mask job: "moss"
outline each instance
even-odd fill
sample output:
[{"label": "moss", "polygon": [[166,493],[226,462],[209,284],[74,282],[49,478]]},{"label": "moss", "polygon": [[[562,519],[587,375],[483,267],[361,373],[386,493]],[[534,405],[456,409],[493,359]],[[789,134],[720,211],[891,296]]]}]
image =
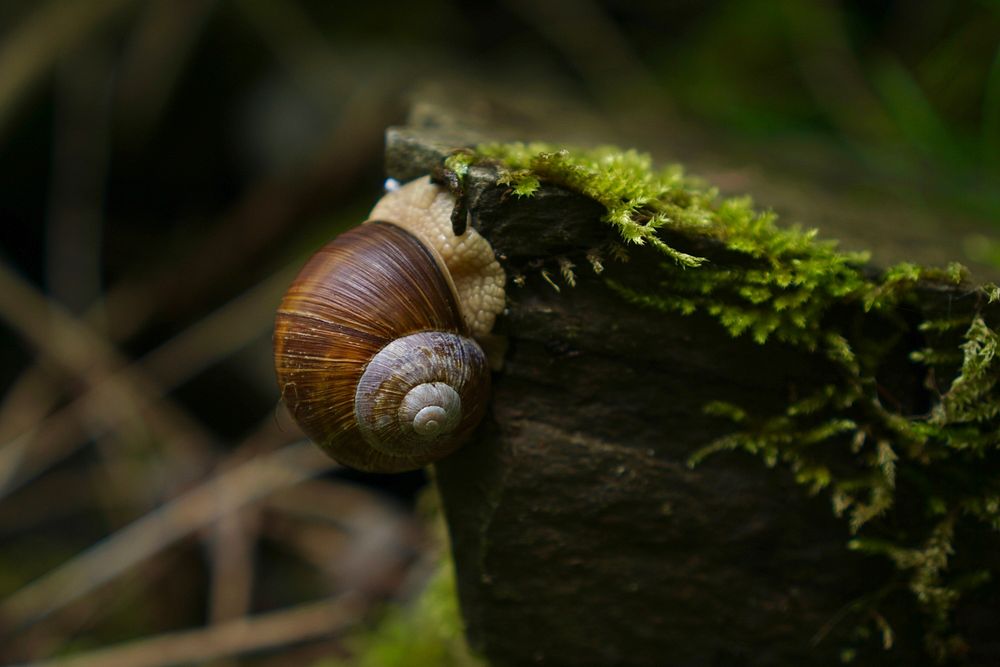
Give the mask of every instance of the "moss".
[{"label": "moss", "polygon": [[[840,252],[835,242],[819,240],[815,231],[776,226],[774,213],[756,210],[748,198],[724,198],[674,165],[657,171],[646,154],[609,148],[573,151],[540,144],[491,144],[451,156],[445,165],[462,177],[473,163],[492,163],[515,196],[530,196],[545,182],[583,193],[605,206],[604,222],[616,230],[624,247],[649,245],[662,255],[657,280],[604,280],[611,289],[636,306],[683,314],[703,313],[713,317],[733,336],[748,336],[761,345],[776,341],[819,356],[829,368],[829,382],[772,415],[751,414],[745,407],[717,402],[705,407],[706,413],[733,424],[731,432],[691,455],[691,466],[723,451],[740,450],[759,456],[768,466],[785,466],[813,493],[827,493],[834,513],[846,520],[853,536],[845,547],[886,559],[894,565],[893,579],[872,586],[877,591],[852,607],[859,642],[874,641],[891,651],[894,637],[892,612],[879,609],[890,591],[908,589],[909,608],[919,610],[927,652],[942,662],[964,651],[964,644],[952,629],[952,615],[964,592],[991,580],[985,554],[966,555],[955,567],[962,528],[1000,530],[1000,337],[988,323],[987,305],[1000,299],[997,286],[970,287],[965,269],[957,264],[938,269],[903,263],[877,274],[866,265],[866,254]],[[927,390],[920,409],[892,404],[878,378],[884,367],[899,356]],[[858,655],[859,646],[846,646],[841,654],[846,660]]]},{"label": "moss", "polygon": [[350,654],[349,658],[330,658],[317,663],[316,667],[457,667],[487,667],[487,662],[472,652],[466,640],[459,606],[453,560],[448,554],[448,538],[440,500],[434,485],[430,485],[417,497],[417,513],[425,527],[438,561],[435,570],[416,599],[408,603],[390,603],[373,626],[346,640],[345,644]]},{"label": "moss", "polygon": [[349,659],[329,659],[318,663],[316,667],[335,667],[350,665],[354,667],[485,667],[486,663],[472,653],[465,640],[457,602],[454,577],[450,560],[445,559],[418,599],[410,607],[395,606],[388,609],[372,629],[348,641],[348,647],[352,655]]}]

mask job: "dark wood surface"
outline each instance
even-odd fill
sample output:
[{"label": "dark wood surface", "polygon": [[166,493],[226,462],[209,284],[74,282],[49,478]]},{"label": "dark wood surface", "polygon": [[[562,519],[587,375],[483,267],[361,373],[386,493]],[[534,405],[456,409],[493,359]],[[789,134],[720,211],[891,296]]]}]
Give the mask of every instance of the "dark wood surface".
[{"label": "dark wood surface", "polygon": [[[472,642],[496,665],[839,665],[840,647],[849,644],[853,624],[841,621],[845,609],[886,576],[888,561],[849,552],[847,522],[833,517],[827,495],[810,496],[786,471],[739,452],[714,457],[692,470],[685,464],[691,453],[732,428],[726,421],[703,414],[704,404],[722,399],[771,415],[832,371],[823,358],[774,343],[759,346],[745,337],[734,340],[710,317],[670,315],[629,305],[607,287],[604,277],[639,286],[655,274],[659,256],[634,248],[629,263],[605,261],[605,273],[597,276],[584,256],[608,239],[609,228],[600,222],[601,206],[574,193],[547,186],[530,200],[508,196],[489,168],[477,168],[468,176],[467,193],[476,228],[492,242],[510,277],[523,276],[523,287],[508,283],[508,310],[496,328],[509,342],[503,370],[496,374],[491,411],[474,442],[434,467],[453,543],[462,607]],[[448,150],[486,138],[482,130],[464,132],[445,109],[422,108],[409,126],[388,131],[387,174],[403,181],[432,170]],[[859,664],[922,664],[926,659],[917,630],[902,623],[892,654],[859,655]],[[974,611],[981,659],[1000,661],[1000,649],[984,628],[1000,626],[997,609]],[[559,257],[576,265],[577,286],[568,288],[558,277]],[[894,378],[899,387],[919,386],[915,369],[912,377]],[[934,308],[947,294],[928,295],[927,308]],[[558,292],[541,273],[544,269],[561,288]]]}]

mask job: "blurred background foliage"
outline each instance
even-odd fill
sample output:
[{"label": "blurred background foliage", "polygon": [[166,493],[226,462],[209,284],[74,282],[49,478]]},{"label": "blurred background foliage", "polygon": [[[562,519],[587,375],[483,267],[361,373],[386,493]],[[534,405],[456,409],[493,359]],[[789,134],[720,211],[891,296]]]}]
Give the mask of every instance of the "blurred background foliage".
[{"label": "blurred background foliage", "polygon": [[[337,469],[305,444],[277,405],[269,354],[272,310],[303,257],[335,232],[361,220],[381,190],[383,131],[404,121],[412,94],[431,85],[519,98],[542,97],[567,111],[534,132],[540,138],[625,143],[694,165],[725,190],[750,190],[761,202],[808,224],[821,224],[852,196],[860,227],[904,236],[919,218],[936,221],[928,241],[988,274],[1000,263],[1000,3],[995,0],[676,0],[339,3],[308,0],[9,0],[0,4],[0,421],[0,661],[43,661],[74,654],[82,665],[167,665],[203,659],[222,664],[309,665],[321,660],[380,660],[377,643],[399,648],[407,631],[421,633],[421,614],[392,610],[380,632],[365,634],[387,601],[404,604],[416,598],[441,561],[441,545],[414,501],[424,475],[378,478]],[[446,660],[430,648],[429,665]],[[581,113],[598,124],[574,123]]]}]

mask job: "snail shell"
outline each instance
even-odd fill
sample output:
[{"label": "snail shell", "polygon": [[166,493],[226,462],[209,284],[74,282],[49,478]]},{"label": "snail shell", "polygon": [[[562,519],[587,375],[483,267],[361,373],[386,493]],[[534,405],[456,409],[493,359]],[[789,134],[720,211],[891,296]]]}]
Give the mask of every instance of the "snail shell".
[{"label": "snail shell", "polygon": [[[275,365],[283,400],[305,433],[332,457],[349,467],[378,472],[397,472],[422,467],[457,449],[470,435],[486,412],[491,375],[486,355],[471,335],[473,330],[491,327],[497,311],[497,281],[501,306],[503,273],[489,249],[489,262],[480,247],[486,240],[456,237],[451,233],[447,193],[423,180],[388,195],[372,213],[382,210],[397,218],[391,222],[371,221],[344,233],[323,247],[307,262],[284,297],[277,313],[274,341]],[[458,270],[464,292],[481,298],[462,304],[451,269],[439,249],[442,243],[452,259],[464,260]],[[426,220],[440,218],[448,231],[442,234]],[[481,249],[471,253],[465,246],[474,241]]]}]

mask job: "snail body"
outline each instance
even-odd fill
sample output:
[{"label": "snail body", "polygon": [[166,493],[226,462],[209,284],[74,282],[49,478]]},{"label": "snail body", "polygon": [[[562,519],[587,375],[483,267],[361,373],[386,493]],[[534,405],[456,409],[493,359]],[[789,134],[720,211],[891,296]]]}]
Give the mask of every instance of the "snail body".
[{"label": "snail body", "polygon": [[457,237],[451,232],[449,194],[422,178],[388,195],[374,208],[369,221],[335,238],[309,259],[281,302],[276,319],[274,340],[275,366],[283,400],[305,433],[333,458],[350,467],[377,472],[396,472],[418,468],[443,457],[464,443],[484,415],[489,397],[490,373],[487,357],[474,337],[486,335],[503,306],[503,273],[487,242],[472,229]]}]

